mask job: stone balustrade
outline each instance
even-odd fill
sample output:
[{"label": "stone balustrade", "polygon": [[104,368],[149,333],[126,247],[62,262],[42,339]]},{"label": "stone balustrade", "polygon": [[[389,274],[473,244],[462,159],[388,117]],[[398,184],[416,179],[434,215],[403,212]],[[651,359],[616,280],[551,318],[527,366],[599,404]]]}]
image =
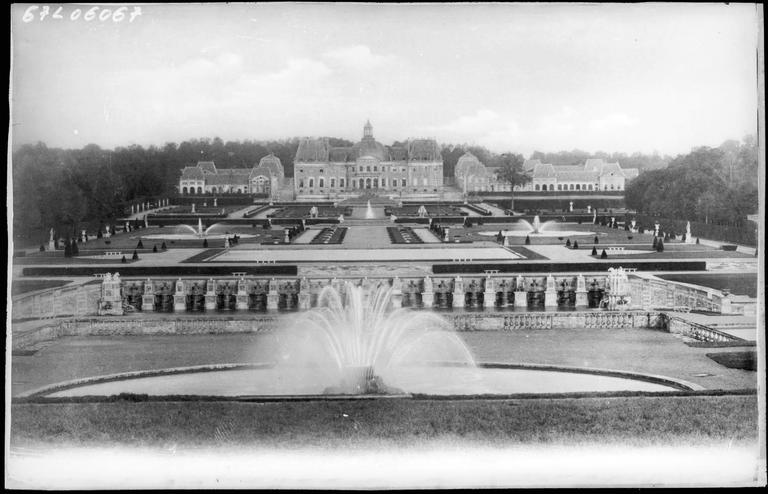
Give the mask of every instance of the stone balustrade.
[{"label": "stone balustrade", "polygon": [[676,334],[680,334],[686,337],[701,341],[713,343],[721,343],[739,341],[746,341],[741,338],[734,336],[700,324],[677,317],[666,316],[663,316],[665,329],[671,333]]}]

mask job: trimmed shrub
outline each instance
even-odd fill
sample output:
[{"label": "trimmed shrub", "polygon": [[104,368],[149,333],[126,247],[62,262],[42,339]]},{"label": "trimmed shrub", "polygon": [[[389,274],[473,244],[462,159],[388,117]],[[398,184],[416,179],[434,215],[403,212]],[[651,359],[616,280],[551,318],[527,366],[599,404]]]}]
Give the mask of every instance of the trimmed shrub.
[{"label": "trimmed shrub", "polygon": [[71,257],[72,255],[71,245],[69,240],[68,238],[65,242],[64,251],[64,257]]},{"label": "trimmed shrub", "polygon": [[161,246],[161,250],[167,250],[167,247],[165,242],[164,240]]},{"label": "trimmed shrub", "polygon": [[45,246],[41,244],[39,248],[39,250],[40,252],[44,252],[45,250]]},{"label": "trimmed shrub", "polygon": [[594,239],[594,244],[599,244],[599,241],[598,236],[595,236]]},{"label": "trimmed shrub", "polygon": [[528,245],[532,244],[531,243],[530,238],[527,234],[525,241],[525,244]]},{"label": "trimmed shrub", "polygon": [[127,260],[125,256],[123,254],[121,261],[123,263],[127,263]]},{"label": "trimmed shrub", "polygon": [[663,252],[664,250],[664,243],[663,239],[659,238],[657,243],[656,248],[657,252]]},{"label": "trimmed shrub", "polygon": [[206,248],[208,247],[208,243],[207,239],[204,239],[203,242],[203,247]]},{"label": "trimmed shrub", "polygon": [[600,254],[601,259],[607,259],[607,253],[605,249],[603,249],[601,255]]},{"label": "trimmed shrub", "polygon": [[132,260],[138,260],[139,258],[138,254],[136,250],[135,249],[132,256]]},{"label": "trimmed shrub", "polygon": [[578,243],[577,241],[574,241],[573,245],[573,249],[577,249],[579,248]]},{"label": "trimmed shrub", "polygon": [[153,253],[157,253],[158,251],[156,244],[154,245],[153,246]]},{"label": "trimmed shrub", "polygon": [[71,244],[71,254],[72,256],[76,256],[79,255],[79,249],[77,245],[77,243],[75,239],[74,238]]},{"label": "trimmed shrub", "polygon": [[597,252],[596,247],[593,247],[591,254],[592,256],[596,256],[597,254]]},{"label": "trimmed shrub", "polygon": [[696,245],[700,244],[699,238],[697,236],[696,241],[695,243],[698,244]]},{"label": "trimmed shrub", "polygon": [[566,247],[570,247],[571,246],[571,242],[570,239],[567,239],[566,242]]},{"label": "trimmed shrub", "polygon": [[653,238],[652,247],[654,249],[656,249],[658,244],[658,239],[655,235]]}]

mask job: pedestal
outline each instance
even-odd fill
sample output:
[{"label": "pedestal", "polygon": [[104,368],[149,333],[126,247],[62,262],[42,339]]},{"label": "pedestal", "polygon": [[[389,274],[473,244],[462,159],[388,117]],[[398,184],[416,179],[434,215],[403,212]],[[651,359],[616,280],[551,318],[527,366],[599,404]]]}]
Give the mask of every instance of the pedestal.
[{"label": "pedestal", "polygon": [[457,308],[463,308],[465,305],[465,293],[462,291],[455,291],[453,292],[452,301],[452,307]]},{"label": "pedestal", "polygon": [[514,306],[517,307],[523,307],[523,308],[527,307],[527,292],[523,291],[515,291],[514,294]]},{"label": "pedestal", "polygon": [[276,292],[269,292],[267,296],[267,310],[278,310],[279,294]]},{"label": "pedestal", "polygon": [[496,292],[492,291],[485,291],[484,294],[484,299],[483,306],[486,308],[493,307],[495,306],[496,296]]},{"label": "pedestal", "polygon": [[557,307],[557,291],[548,290],[546,291],[545,292],[545,307]]},{"label": "pedestal", "polygon": [[575,306],[578,307],[587,307],[588,305],[588,299],[587,292],[585,291],[576,291],[576,297]]},{"label": "pedestal", "polygon": [[399,292],[393,292],[390,299],[392,304],[392,307],[396,309],[396,308],[400,308],[402,307],[402,303],[403,295],[401,291],[397,291]]},{"label": "pedestal", "polygon": [[241,311],[247,311],[248,309],[248,297],[246,293],[238,293],[236,296],[236,310]]},{"label": "pedestal", "polygon": [[155,299],[154,295],[142,295],[142,311],[145,312],[151,311],[155,311]]},{"label": "pedestal", "polygon": [[309,292],[303,291],[298,293],[298,308],[302,310],[307,310],[311,308],[311,300]]},{"label": "pedestal", "polygon": [[182,312],[186,311],[186,302],[185,298],[187,298],[183,295],[174,295],[174,312]]},{"label": "pedestal", "polygon": [[432,292],[424,292],[426,293],[422,293],[422,303],[425,308],[429,308],[433,307],[434,297],[434,293]]},{"label": "pedestal", "polygon": [[205,308],[206,312],[216,310],[216,297],[215,293],[206,293],[205,298]]},{"label": "pedestal", "polygon": [[56,250],[56,246],[54,241],[52,239],[48,244],[48,250],[50,251],[54,251]]}]

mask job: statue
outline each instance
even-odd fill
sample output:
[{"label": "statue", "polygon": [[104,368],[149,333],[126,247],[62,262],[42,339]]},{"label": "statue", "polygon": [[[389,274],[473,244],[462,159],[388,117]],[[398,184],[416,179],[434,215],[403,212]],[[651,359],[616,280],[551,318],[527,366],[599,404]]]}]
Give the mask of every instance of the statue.
[{"label": "statue", "polygon": [[464,286],[462,278],[459,276],[457,276],[454,281],[454,291],[457,292],[463,292],[464,290]]},{"label": "statue", "polygon": [[424,292],[427,293],[433,292],[433,288],[432,281],[428,275],[424,280]]}]

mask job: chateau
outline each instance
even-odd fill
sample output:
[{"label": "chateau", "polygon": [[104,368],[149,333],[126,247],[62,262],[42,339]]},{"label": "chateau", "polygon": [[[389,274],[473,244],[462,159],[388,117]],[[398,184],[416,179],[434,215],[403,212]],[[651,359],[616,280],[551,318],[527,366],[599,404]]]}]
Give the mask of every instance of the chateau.
[{"label": "chateau", "polygon": [[398,194],[436,193],[441,191],[443,184],[443,161],[437,141],[430,139],[413,139],[402,145],[385,146],[375,140],[371,123],[367,122],[364,127],[362,141],[350,147],[331,147],[327,139],[304,138],[300,141],[294,161],[294,190],[297,197],[352,195],[367,193]]},{"label": "chateau", "polygon": [[[395,195],[403,197],[432,195],[444,192],[443,160],[438,143],[433,139],[412,139],[404,143],[385,146],[374,139],[372,124],[368,121],[364,126],[362,140],[349,147],[333,147],[327,138],[300,138],[294,161],[294,179],[286,179],[280,159],[272,154],[265,156],[251,168],[217,169],[213,161],[203,161],[183,169],[178,188],[181,194],[212,194],[235,193],[265,196],[271,199],[280,199],[280,189],[298,199],[344,198],[366,194]],[[566,166],[543,163],[537,159],[526,160],[522,169],[533,178],[528,184],[513,187],[515,191],[563,192],[568,191],[624,191],[627,182],[638,176],[638,168],[623,169],[618,162],[610,163],[600,158],[590,158],[582,165]],[[454,193],[465,195],[478,192],[511,192],[511,185],[497,178],[497,168],[487,166],[468,151],[458,159],[454,170],[453,185]]]}]

